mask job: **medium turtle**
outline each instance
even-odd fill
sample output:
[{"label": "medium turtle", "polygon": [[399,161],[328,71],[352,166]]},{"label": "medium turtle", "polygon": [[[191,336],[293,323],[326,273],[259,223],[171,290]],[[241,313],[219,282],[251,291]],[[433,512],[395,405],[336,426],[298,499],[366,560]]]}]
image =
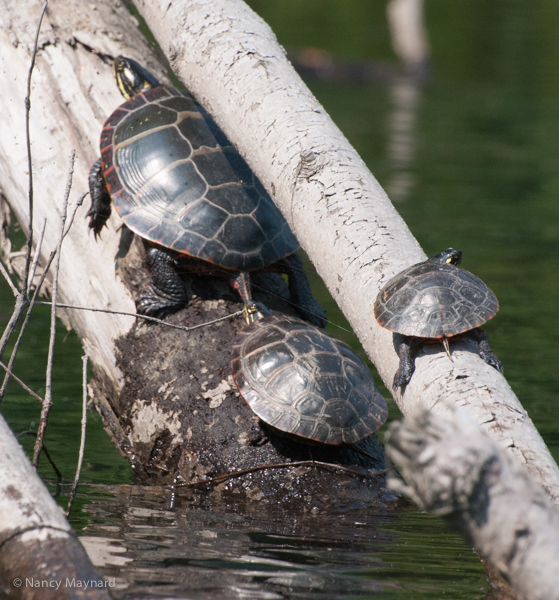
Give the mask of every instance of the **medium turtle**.
[{"label": "medium turtle", "polygon": [[399,345],[400,364],[393,381],[394,389],[408,383],[415,369],[414,354],[420,342],[441,341],[450,359],[449,339],[459,336],[467,336],[477,342],[481,358],[502,373],[504,368],[489,346],[487,334],[479,327],[497,313],[499,306],[496,296],[481,279],[463,269],[458,268],[462,257],[461,251],[450,248],[441,253],[402,271],[389,281],[380,291],[375,301],[374,310],[375,317],[381,326],[405,336]]},{"label": "medium turtle", "polygon": [[231,365],[233,377],[242,396],[260,419],[280,431],[309,440],[331,445],[352,444],[370,435],[384,423],[387,417],[387,404],[375,384],[369,370],[346,344],[326,334],[319,329],[295,317],[275,314],[262,310],[253,312],[257,318],[239,333],[232,344]]},{"label": "medium turtle", "polygon": [[140,314],[163,317],[187,304],[188,295],[179,271],[202,272],[228,277],[244,298],[251,298],[248,272],[269,270],[288,274],[291,297],[301,315],[322,328],[326,323],[324,310],[313,297],[300,259],[295,253],[299,246],[287,223],[255,175],[208,114],[189,94],[159,83],[148,71],[129,58],[116,57],[113,68],[117,85],[127,101],[116,109],[107,120],[101,134],[101,157],[91,169],[89,180],[92,201],[89,225],[97,238],[110,215],[111,200],[127,227],[144,239],[148,247],[145,263],[151,275],[151,282],[135,303]]}]

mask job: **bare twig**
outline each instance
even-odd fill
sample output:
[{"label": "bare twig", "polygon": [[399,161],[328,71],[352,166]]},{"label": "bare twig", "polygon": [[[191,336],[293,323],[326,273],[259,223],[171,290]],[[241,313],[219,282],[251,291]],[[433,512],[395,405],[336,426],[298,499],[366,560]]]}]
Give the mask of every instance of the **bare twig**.
[{"label": "bare twig", "polygon": [[77,211],[82,205],[85,198],[89,193],[89,191],[85,191],[87,192],[82,193],[75,206],[68,221],[67,227],[64,233],[64,239],[69,232],[74,222]]},{"label": "bare twig", "polygon": [[[43,443],[42,449],[47,459],[53,468],[57,477],[59,481],[63,479],[62,473],[60,471],[57,467],[54,461],[51,457],[47,450],[46,446]],[[15,436],[18,438],[23,435],[28,435],[32,436],[36,438],[37,434],[32,431],[24,431]]]},{"label": "bare twig", "polygon": [[[145,320],[163,325],[168,327],[177,329],[188,332],[223,321],[231,319],[242,315],[243,311],[237,311],[228,315],[213,320],[189,327],[172,324],[157,318],[130,312],[122,311],[117,311],[109,309],[62,304],[58,303],[57,306],[61,308],[99,312],[111,314],[128,316]],[[36,304],[49,306],[53,303],[47,302],[39,301]]]},{"label": "bare twig", "polygon": [[28,161],[29,179],[29,229],[27,239],[27,245],[25,269],[24,276],[22,280],[22,289],[21,294],[16,294],[16,303],[11,317],[0,340],[0,359],[1,359],[8,341],[15,328],[17,322],[23,310],[29,303],[28,295],[29,291],[27,285],[30,266],[33,237],[33,187],[32,164],[30,132],[30,109],[31,79],[37,53],[38,49],[38,40],[43,18],[48,4],[48,0],[45,0],[37,28],[33,52],[27,80],[27,93],[24,101],[26,112],[25,120],[26,124],[26,140]]},{"label": "bare twig", "polygon": [[87,414],[87,377],[88,355],[82,356],[83,366],[82,387],[83,391],[82,406],[81,436],[78,460],[74,481],[70,493],[66,514],[67,517],[70,512],[76,493],[79,481],[83,460],[86,436]]},{"label": "bare twig", "polygon": [[31,101],[30,103],[32,73],[34,68],[38,47],[38,41],[43,18],[48,4],[48,0],[45,0],[37,28],[35,40],[27,82],[27,93],[25,99],[26,119],[25,117],[26,127],[26,138],[29,176],[29,215],[29,226],[27,240],[27,244],[26,261],[24,275],[22,282],[22,292],[27,299],[29,293],[28,282],[29,271],[31,262],[31,257],[33,237],[33,178],[30,131],[30,117]]},{"label": "bare twig", "polygon": [[12,281],[7,271],[2,263],[0,261],[0,271],[9,285],[16,299],[19,293],[19,292],[17,288]]},{"label": "bare twig", "polygon": [[[30,317],[33,306],[34,299],[38,290],[37,290],[33,296],[16,341],[13,347],[8,366],[11,372],[23,335]],[[46,218],[43,223],[30,274],[30,281],[32,281],[34,277],[43,241],[46,224]],[[4,380],[0,389],[0,404],[2,402],[9,379],[9,372],[7,372],[4,378]],[[43,280],[42,278],[40,284],[38,287],[39,290]]]},{"label": "bare twig", "polygon": [[[22,337],[28,323],[34,304],[41,304],[36,301],[51,265],[57,253],[55,248],[50,254],[45,267],[32,297],[23,323],[10,359],[10,369],[13,364]],[[68,234],[73,222],[78,209],[80,208],[88,192],[85,192],[78,200],[73,210],[67,227],[64,233],[64,238]],[[34,276],[37,259],[39,255],[43,239],[45,222],[44,222],[39,242],[37,245],[36,255],[30,275],[31,281]],[[3,350],[11,332],[8,333],[8,326],[0,342],[0,359],[2,355]],[[8,376],[6,376],[0,391],[0,403],[1,403],[7,386]],[[15,320],[11,329],[15,329]]]},{"label": "bare twig", "polygon": [[42,404],[44,403],[44,399],[37,394],[12,372],[10,368],[0,361],[0,367],[4,369],[9,376],[11,377],[22,387]]},{"label": "bare twig", "polygon": [[24,295],[18,292],[14,309],[6,327],[0,339],[0,360],[1,360],[5,349],[9,339],[15,328],[18,320],[27,303],[24,297]]},{"label": "bare twig", "polygon": [[61,214],[60,231],[56,255],[56,261],[54,267],[52,291],[52,300],[51,323],[46,378],[46,386],[45,397],[41,413],[41,417],[37,435],[32,464],[37,467],[46,426],[48,415],[52,407],[52,379],[53,357],[56,328],[56,306],[58,291],[58,280],[61,252],[61,248],[65,235],[65,229],[67,213],[68,201],[71,188],[74,169],[75,151],[72,150],[70,161],[70,168],[64,196]]},{"label": "bare twig", "polygon": [[43,240],[46,227],[47,220],[43,219],[39,241],[37,245],[31,268],[29,275],[29,279],[27,282],[27,289],[31,290],[32,285],[40,255]]},{"label": "bare twig", "polygon": [[[277,469],[297,467],[302,466],[319,467],[334,470],[339,470],[363,478],[368,477],[371,473],[366,473],[335,464],[312,460],[306,460],[284,463],[262,465],[205,479],[196,482],[186,483],[178,483],[166,487],[193,487],[201,485],[217,483],[248,474],[269,469]],[[378,476],[384,474],[386,470],[373,473],[371,475]]]}]

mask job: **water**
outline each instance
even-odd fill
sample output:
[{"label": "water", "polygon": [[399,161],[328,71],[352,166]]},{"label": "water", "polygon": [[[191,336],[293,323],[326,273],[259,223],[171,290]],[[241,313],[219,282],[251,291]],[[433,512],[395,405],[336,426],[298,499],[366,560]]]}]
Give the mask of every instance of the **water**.
[{"label": "water", "polygon": [[[432,82],[423,88],[386,82],[374,84],[309,81],[309,85],[373,171],[428,254],[453,246],[464,250],[463,266],[486,281],[501,300],[501,312],[486,326],[493,347],[505,366],[507,379],[536,424],[555,458],[559,459],[558,361],[559,296],[559,145],[559,4],[546,0],[426,0],[426,14],[434,67]],[[403,502],[375,511],[297,514],[230,504],[212,505],[204,495],[172,495],[171,491],[134,486],[131,470],[110,443],[97,416],[90,411],[83,480],[70,521],[91,549],[95,539],[99,564],[106,577],[116,577],[116,597],[223,598],[482,598],[488,589],[484,570],[474,552],[440,520]],[[284,0],[280,3],[253,0],[249,3],[269,21],[285,48],[315,45],[347,59],[394,60],[384,16],[384,4],[362,0]],[[77,456],[81,410],[81,350],[75,335],[59,328],[56,345],[54,383],[55,404],[45,442],[66,479],[72,478]],[[39,393],[43,394],[49,319],[48,310],[38,309],[26,337],[15,371]],[[37,428],[39,406],[12,383],[1,409],[15,432]],[[8,287],[0,280],[0,320],[5,323],[13,307]],[[332,322],[348,327],[329,299],[322,297]],[[355,343],[355,338],[331,325],[331,332]],[[50,466],[42,460],[40,474],[52,479]],[[58,498],[65,504],[68,487],[64,485]],[[391,402],[390,419],[399,417]],[[21,441],[30,450],[33,439]]]}]

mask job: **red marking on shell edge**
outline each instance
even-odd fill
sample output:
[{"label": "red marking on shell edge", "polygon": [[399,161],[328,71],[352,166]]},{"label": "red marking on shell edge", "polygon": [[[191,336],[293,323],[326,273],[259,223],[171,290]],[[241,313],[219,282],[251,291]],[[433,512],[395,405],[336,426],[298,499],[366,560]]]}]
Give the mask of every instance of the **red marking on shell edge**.
[{"label": "red marking on shell edge", "polygon": [[432,336],[428,337],[416,335],[408,334],[397,331],[393,328],[382,324],[378,319],[376,319],[378,324],[385,329],[399,334],[405,336],[422,338],[426,340],[432,339],[435,340],[439,340],[445,337],[451,339],[455,337],[460,336],[464,333],[472,330],[483,325],[496,316],[496,312],[484,321],[480,321],[478,324],[471,327],[467,327],[455,333],[450,335],[446,334],[442,334],[437,336]]}]

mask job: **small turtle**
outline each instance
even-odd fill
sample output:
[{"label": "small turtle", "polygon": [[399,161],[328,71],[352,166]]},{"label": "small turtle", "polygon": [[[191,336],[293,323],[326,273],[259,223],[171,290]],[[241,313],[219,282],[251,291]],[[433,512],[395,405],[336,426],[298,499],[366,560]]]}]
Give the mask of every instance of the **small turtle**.
[{"label": "small turtle", "polygon": [[326,334],[317,328],[297,318],[284,315],[274,315],[263,309],[256,316],[256,320],[242,330],[233,341],[231,367],[234,380],[241,394],[251,408],[262,421],[282,432],[324,444],[352,444],[370,435],[384,423],[387,417],[387,404],[375,384],[369,370],[346,344]]},{"label": "small turtle", "polygon": [[142,238],[148,247],[145,263],[151,275],[151,283],[136,301],[137,311],[144,315],[165,316],[187,304],[188,294],[179,274],[180,270],[227,276],[243,297],[250,296],[249,271],[274,271],[288,274],[291,297],[301,315],[322,328],[326,323],[325,312],[313,296],[300,259],[295,253],[299,246],[287,223],[260,182],[206,111],[188,94],[160,82],[134,60],[120,56],[115,59],[113,67],[117,85],[127,101],[116,109],[107,120],[101,134],[101,157],[91,169],[89,180],[92,203],[89,212],[89,226],[98,237],[110,214],[112,202],[127,227]]},{"label": "small turtle", "polygon": [[414,356],[420,342],[441,341],[450,359],[449,339],[466,336],[477,342],[481,359],[503,373],[503,366],[489,346],[487,334],[478,327],[493,317],[499,309],[497,298],[481,279],[463,269],[458,268],[462,257],[462,251],[450,248],[437,255],[404,270],[391,279],[380,291],[375,301],[374,310],[375,317],[381,326],[405,336],[399,345],[400,364],[393,381],[394,389],[408,383],[415,369]]}]

